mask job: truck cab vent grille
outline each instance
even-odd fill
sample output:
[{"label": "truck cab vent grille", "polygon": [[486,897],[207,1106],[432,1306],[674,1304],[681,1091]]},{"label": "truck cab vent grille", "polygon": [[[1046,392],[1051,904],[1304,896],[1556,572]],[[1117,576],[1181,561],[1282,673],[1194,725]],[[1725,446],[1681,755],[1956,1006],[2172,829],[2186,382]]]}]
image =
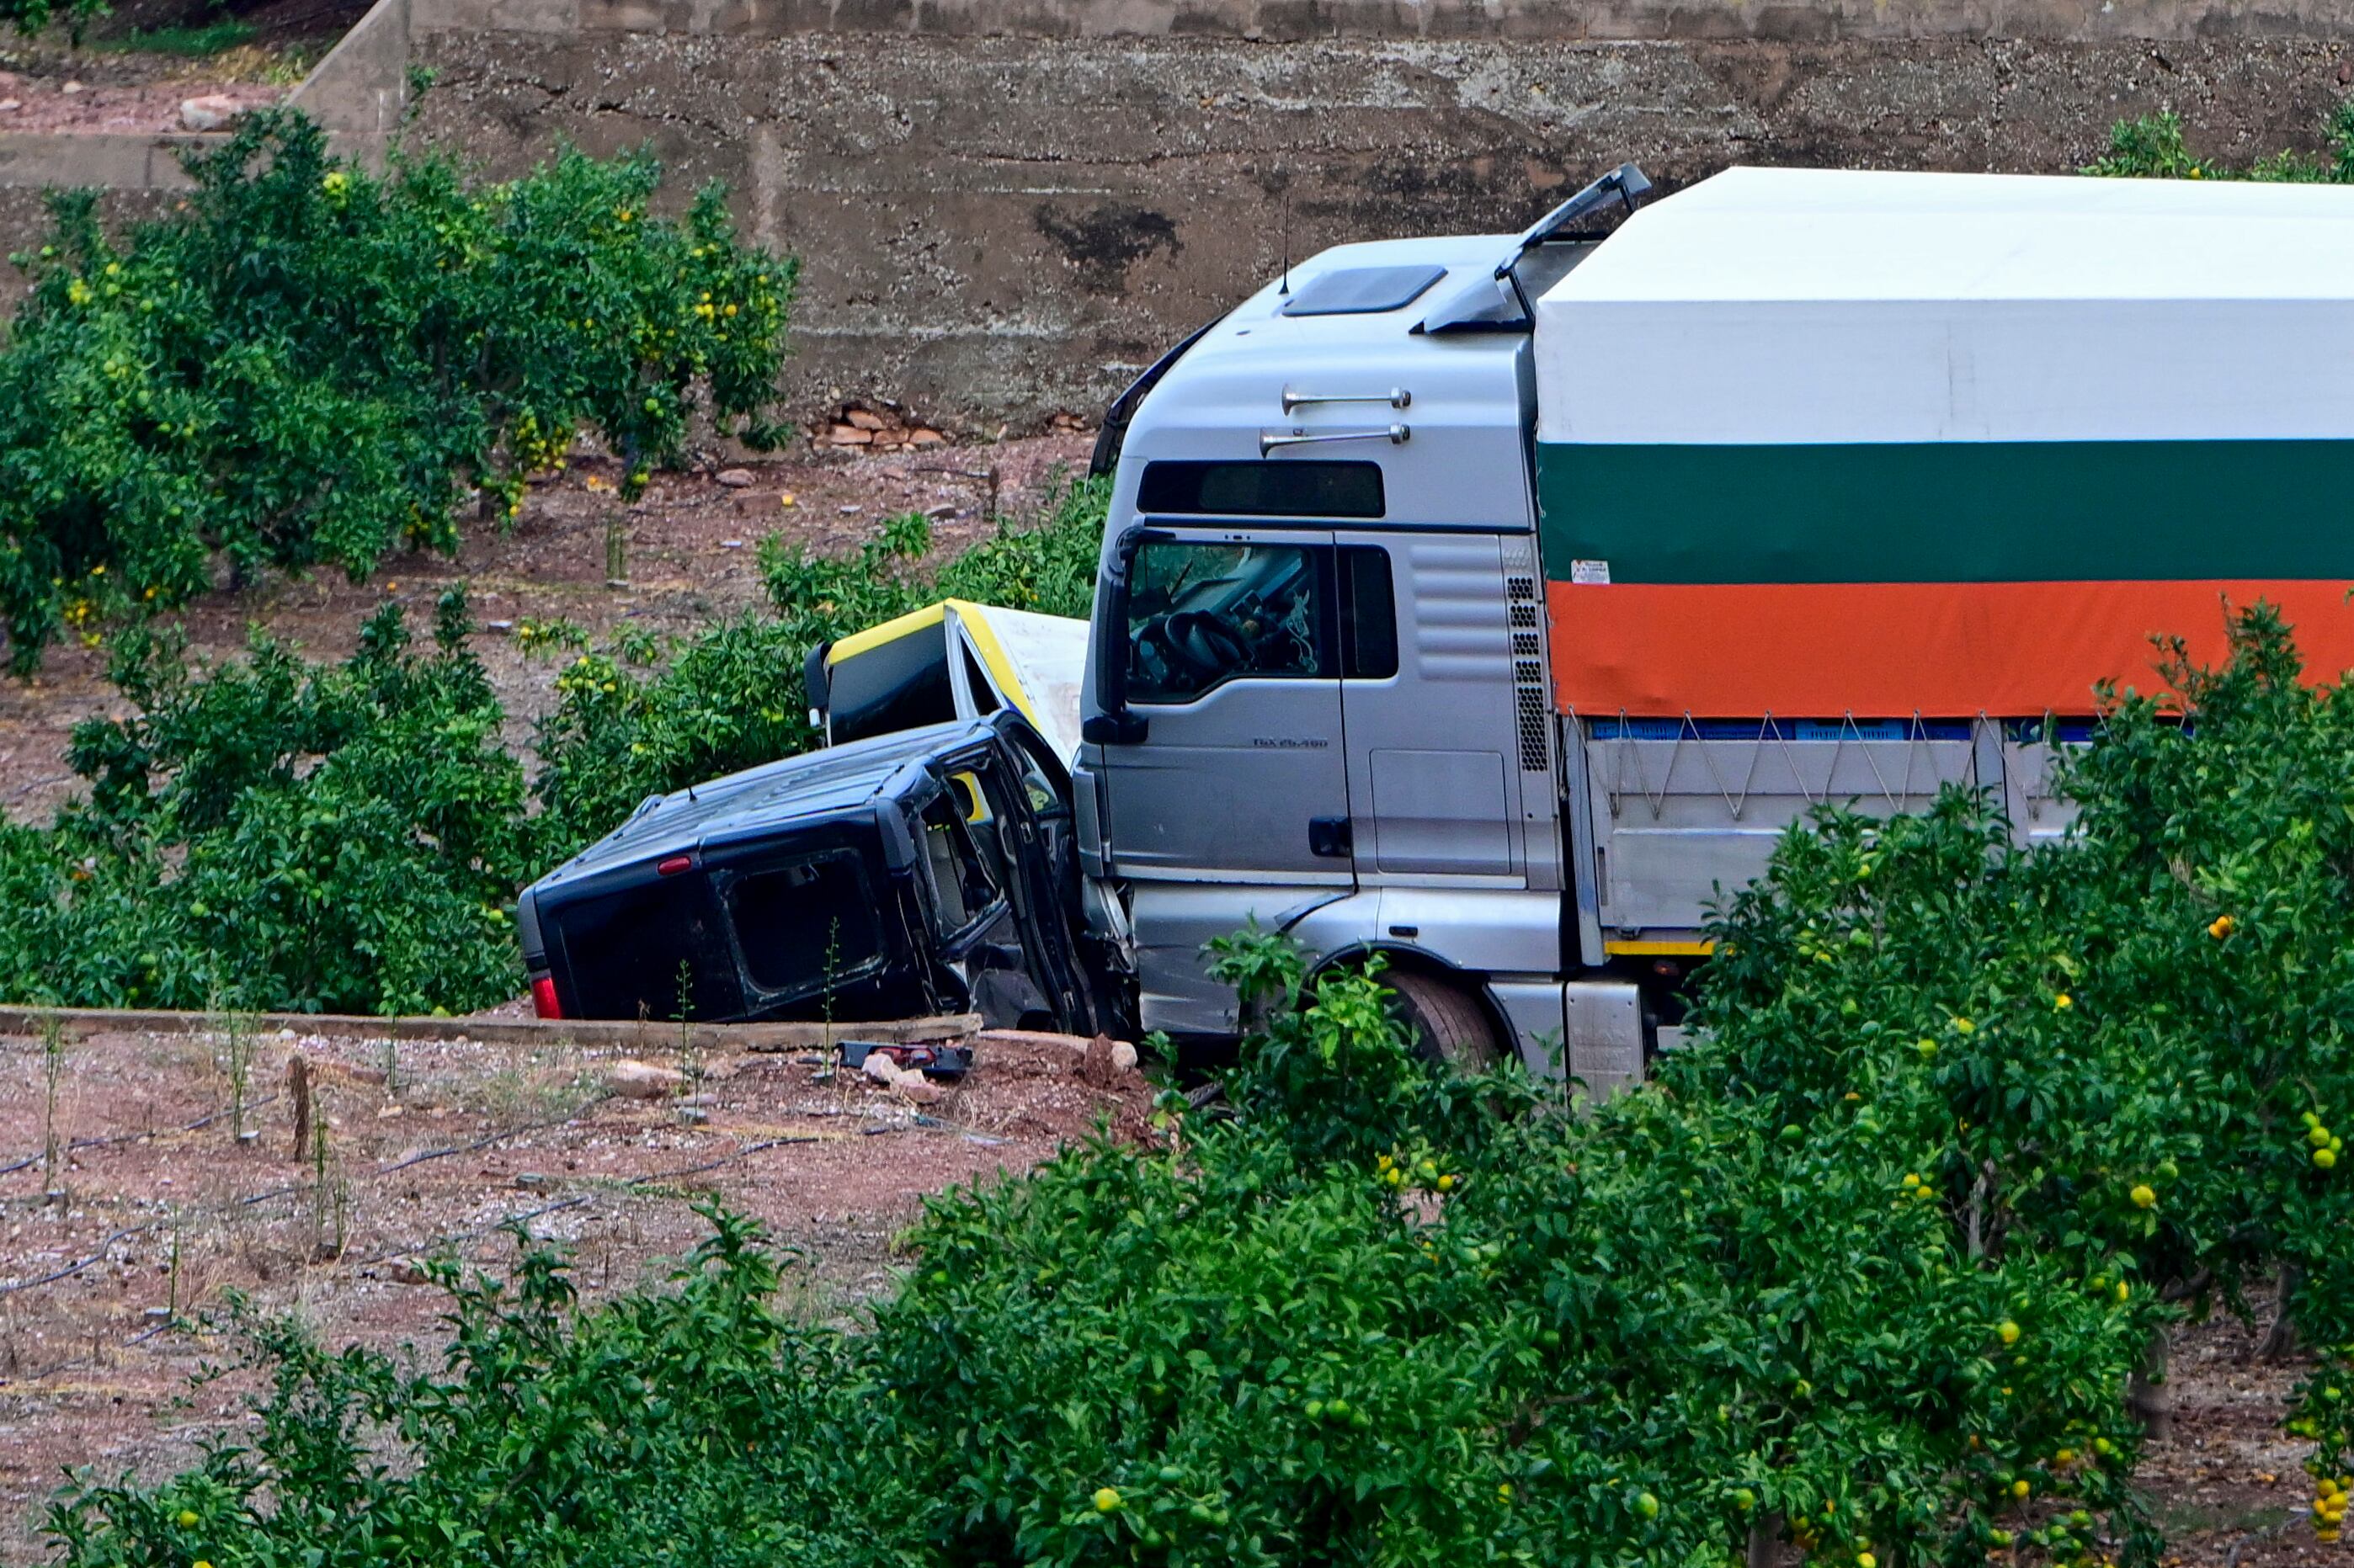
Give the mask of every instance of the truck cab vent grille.
[{"label": "truck cab vent grille", "polygon": [[1521,767],[1525,773],[1551,773],[1551,721],[1539,631],[1537,586],[1535,576],[1508,571],[1506,585],[1513,657],[1516,719]]}]

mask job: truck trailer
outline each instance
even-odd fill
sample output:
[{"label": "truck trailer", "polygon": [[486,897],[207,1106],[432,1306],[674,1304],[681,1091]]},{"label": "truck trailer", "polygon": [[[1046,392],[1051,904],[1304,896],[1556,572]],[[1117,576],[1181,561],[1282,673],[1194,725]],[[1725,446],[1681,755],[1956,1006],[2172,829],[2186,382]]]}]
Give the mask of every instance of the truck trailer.
[{"label": "truck trailer", "polygon": [[1425,1047],[1474,1064],[1511,1053],[1606,1093],[1676,1040],[1676,982],[1705,956],[1712,901],[1756,876],[1786,826],[1827,802],[1884,814],[1924,807],[1948,785],[1996,792],[2022,840],[2064,833],[2070,810],[2049,788],[2053,754],[2098,719],[2101,685],[2154,687],[2152,636],[2179,633],[2205,657],[2222,652],[2229,608],[2267,599],[2295,622],[2312,669],[2354,666],[2354,195],[2323,187],[1735,168],[1659,200],[1632,165],[1597,180],[1523,234],[1342,245],[1288,271],[1154,366],[1109,411],[1096,461],[1115,481],[1089,642],[1074,785],[1078,842],[1103,938],[1131,955],[1140,1023],[1180,1039],[1232,1035],[1235,1001],[1207,976],[1203,945],[1251,922],[1291,934],[1321,969],[1380,955]]}]

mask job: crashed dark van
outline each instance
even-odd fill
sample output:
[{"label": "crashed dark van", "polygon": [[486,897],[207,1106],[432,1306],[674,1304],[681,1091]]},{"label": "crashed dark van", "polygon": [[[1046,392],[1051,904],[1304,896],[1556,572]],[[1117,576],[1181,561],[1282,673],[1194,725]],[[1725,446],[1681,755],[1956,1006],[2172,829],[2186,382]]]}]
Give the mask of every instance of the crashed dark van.
[{"label": "crashed dark van", "polygon": [[1087,1033],[1123,1029],[1122,989],[1109,981],[1078,927],[1079,880],[1066,768],[1018,714],[1004,709],[986,718],[936,724],[785,759],[643,802],[619,829],[525,890],[516,918],[535,1004],[542,1016],[585,1019],[875,1020],[971,1010],[991,1024]]}]

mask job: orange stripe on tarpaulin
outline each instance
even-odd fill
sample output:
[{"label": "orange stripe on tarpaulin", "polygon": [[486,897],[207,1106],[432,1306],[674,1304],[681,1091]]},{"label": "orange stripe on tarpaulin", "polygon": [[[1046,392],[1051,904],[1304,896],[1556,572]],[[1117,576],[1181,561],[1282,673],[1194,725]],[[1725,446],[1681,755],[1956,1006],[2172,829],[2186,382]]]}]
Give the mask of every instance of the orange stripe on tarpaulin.
[{"label": "orange stripe on tarpaulin", "polygon": [[1580,584],[1548,582],[1556,704],[1591,717],[1623,712],[1647,717],[1753,715],[1893,717],[2083,715],[2095,712],[2092,687],[2103,676],[2147,694],[2159,689],[2152,634],[2184,635],[2200,662],[2218,662],[2226,652],[2226,608],[2268,601],[2295,627],[2308,674],[2320,680],[2354,668],[2354,615],[2345,581],[2081,582],[1788,585]]}]

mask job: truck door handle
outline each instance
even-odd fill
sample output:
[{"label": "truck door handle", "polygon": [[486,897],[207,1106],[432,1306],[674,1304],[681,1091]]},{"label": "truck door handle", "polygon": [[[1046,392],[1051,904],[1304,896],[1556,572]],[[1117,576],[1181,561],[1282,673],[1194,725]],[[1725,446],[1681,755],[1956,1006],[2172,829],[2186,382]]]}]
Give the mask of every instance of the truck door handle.
[{"label": "truck door handle", "polygon": [[1311,854],[1319,857],[1338,858],[1352,856],[1353,851],[1352,821],[1346,817],[1311,819],[1309,825],[1309,839]]}]

